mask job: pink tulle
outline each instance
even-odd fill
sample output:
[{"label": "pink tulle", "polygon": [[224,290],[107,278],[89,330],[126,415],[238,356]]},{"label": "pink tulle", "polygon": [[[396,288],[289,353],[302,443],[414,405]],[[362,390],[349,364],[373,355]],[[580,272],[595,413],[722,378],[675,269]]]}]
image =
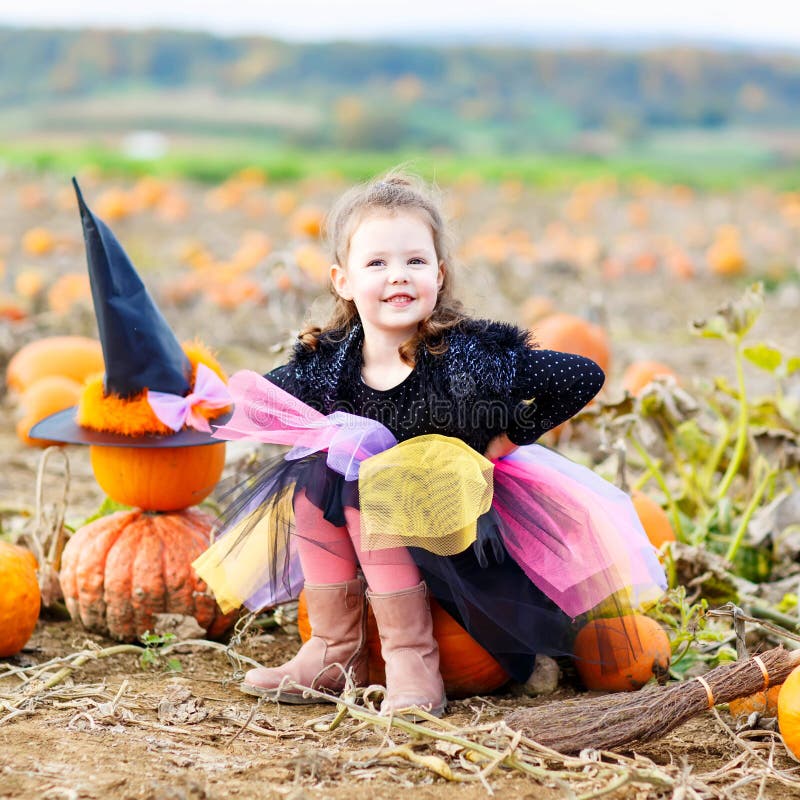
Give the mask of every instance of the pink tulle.
[{"label": "pink tulle", "polygon": [[[534,583],[571,618],[590,610],[615,593],[625,590],[633,602],[654,596],[666,587],[664,573],[637,517],[629,496],[585,467],[539,445],[524,446],[494,464],[494,496],[492,506],[501,520],[500,531],[504,547]],[[227,385],[236,403],[231,421],[215,430],[216,438],[245,439],[294,446],[285,458],[293,459],[328,449],[327,465],[350,481],[357,479],[360,462],[397,444],[395,437],[380,422],[340,412],[325,416],[254,372],[242,371],[232,377]],[[258,608],[280,600],[266,597],[262,590],[258,595]],[[290,544],[292,565],[296,569],[297,550]]]},{"label": "pink tulle", "polygon": [[350,481],[358,477],[358,466],[364,460],[396,444],[397,440],[386,427],[377,421],[339,411],[325,416],[255,372],[245,370],[234,373],[227,386],[235,401],[234,413],[228,423],[215,429],[214,437],[228,440],[247,439],[261,442],[294,446],[285,458],[296,459],[324,450],[328,451],[327,464]]},{"label": "pink tulle", "polygon": [[495,496],[493,506],[504,523],[504,543],[508,551],[535,584],[571,617],[586,612],[620,589],[628,589],[635,599],[645,599],[643,592],[665,588],[663,572],[632,505],[629,496],[585,467],[539,445],[528,445],[520,448],[494,465]]}]

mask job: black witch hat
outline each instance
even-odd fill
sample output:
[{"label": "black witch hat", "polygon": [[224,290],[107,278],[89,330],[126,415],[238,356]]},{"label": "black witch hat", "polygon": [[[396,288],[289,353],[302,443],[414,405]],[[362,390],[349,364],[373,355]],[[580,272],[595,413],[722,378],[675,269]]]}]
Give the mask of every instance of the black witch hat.
[{"label": "black witch hat", "polygon": [[[146,389],[184,397],[192,390],[193,365],[144,285],[124,250],[108,226],[88,208],[76,181],[73,177],[82,223],[92,295],[104,360],[103,396],[113,398],[124,415],[124,401],[140,398]],[[219,442],[206,432],[188,428],[164,433],[164,426],[154,419],[153,431],[130,435],[125,424],[109,425],[107,416],[97,427],[84,413],[78,414],[79,406],[56,413],[34,425],[29,434],[33,438],[84,444],[144,447],[172,447]]]}]

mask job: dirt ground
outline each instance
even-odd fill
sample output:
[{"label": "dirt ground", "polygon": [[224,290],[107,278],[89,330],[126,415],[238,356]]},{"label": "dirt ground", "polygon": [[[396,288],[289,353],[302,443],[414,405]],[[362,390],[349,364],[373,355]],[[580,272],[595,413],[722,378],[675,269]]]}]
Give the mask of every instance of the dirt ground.
[{"label": "dirt ground", "polygon": [[[230,797],[300,800],[304,798],[393,798],[412,790],[415,799],[498,797],[525,800],[571,797],[650,798],[800,798],[800,773],[794,772],[795,786],[786,785],[763,767],[771,758],[779,771],[798,769],[772,735],[735,739],[723,723],[728,718],[705,714],[680,727],[664,739],[636,750],[654,772],[669,777],[671,784],[616,784],[591,761],[559,767],[574,777],[541,780],[499,767],[486,776],[486,782],[451,783],[423,766],[385,753],[408,740],[407,733],[391,733],[391,741],[377,728],[349,719],[331,732],[315,730],[311,721],[331,712],[332,706],[260,706],[236,689],[231,662],[218,650],[195,648],[178,655],[183,671],[143,670],[132,653],[91,661],[15,716],[0,700],[0,800],[77,800],[81,798],[119,798],[123,800],[217,800]],[[691,338],[686,329],[691,320],[708,316],[717,304],[738,294],[744,285],[707,278],[688,283],[663,283],[658,276],[636,275],[613,286],[555,263],[503,295],[490,274],[477,272],[461,279],[476,314],[511,320],[521,299],[533,293],[548,295],[565,311],[576,312],[599,305],[612,335],[614,364],[609,379],[609,391],[615,391],[624,365],[639,357],[664,360],[690,381],[720,373],[732,375],[732,362],[722,343]],[[273,348],[286,341],[304,306],[280,314],[274,307],[210,312],[206,306],[164,310],[180,337],[199,335],[217,350],[223,365],[231,371],[244,366],[264,371],[283,359]],[[0,400],[0,524],[11,538],[33,523],[36,505],[36,472],[41,452],[23,447],[13,434],[14,402],[7,395]],[[42,619],[23,653],[0,661],[1,666],[29,667],[85,649],[87,639],[100,649],[114,644],[66,620]],[[796,309],[800,294],[796,279],[767,295],[767,309],[754,334],[788,348],[796,339]],[[543,701],[510,693],[452,702],[445,721],[459,728],[498,722],[507,710]],[[96,510],[103,499],[91,473],[86,450],[69,447],[71,482],[67,500],[67,522],[77,522]],[[0,323],[0,368],[17,346],[44,333],[92,333],[91,321],[73,320],[69,329],[44,314],[39,322]],[[277,630],[243,642],[238,652],[265,664],[279,664],[300,645],[296,633]],[[42,486],[45,508],[57,502],[64,486],[59,458],[54,459]],[[429,745],[418,752],[443,756],[458,766],[458,756]],[[18,678],[0,679],[0,694],[11,691]],[[748,379],[755,385],[764,378],[748,369]],[[558,697],[574,693],[564,686]]]},{"label": "dirt ground", "polygon": [[[486,797],[491,789],[495,796],[517,800],[544,800],[570,796],[563,785],[544,783],[516,772],[497,770],[486,781],[455,784],[398,758],[375,758],[388,745],[382,732],[349,719],[333,732],[316,732],[308,723],[330,712],[331,705],[298,707],[264,704],[256,709],[256,699],[241,694],[230,682],[232,668],[223,652],[194,649],[178,656],[184,669],[180,674],[140,670],[136,655],[121,655],[88,663],[63,684],[63,695],[56,692],[0,729],[0,799],[119,798],[123,800],[220,800],[224,798],[349,798],[394,798],[411,789],[415,798]],[[769,758],[768,735],[745,743],[736,740],[708,713],[681,726],[663,740],[639,748],[636,752],[674,777],[689,774],[727,794],[701,796],[785,798],[800,797],[800,786],[790,787],[770,778],[762,787],[760,774],[736,789],[732,784],[744,775],[734,772],[746,746],[760,747],[760,757]],[[43,621],[23,653],[5,663],[28,665],[84,648],[87,639],[104,648],[113,642],[89,635],[73,622]],[[446,720],[456,726],[499,721],[505,711],[541,701],[504,693],[452,702]],[[266,663],[278,663],[297,648],[297,636],[279,632],[248,643],[239,652]],[[644,798],[681,796],[676,789],[630,785],[607,796]],[[778,745],[773,762],[778,769],[791,769],[791,762]],[[587,778],[588,797],[603,784]],[[409,737],[395,731],[392,741],[400,745]],[[565,688],[556,697],[573,694]],[[240,730],[248,719],[251,729]]]}]

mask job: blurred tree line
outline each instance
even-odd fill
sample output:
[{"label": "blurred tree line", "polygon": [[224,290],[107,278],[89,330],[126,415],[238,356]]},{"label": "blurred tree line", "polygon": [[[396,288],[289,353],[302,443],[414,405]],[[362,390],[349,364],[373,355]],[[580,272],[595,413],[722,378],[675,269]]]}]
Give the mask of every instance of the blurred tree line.
[{"label": "blurred tree line", "polygon": [[[633,51],[593,49],[556,50],[517,46],[374,44],[342,42],[296,45],[264,37],[223,38],[208,34],[155,30],[145,32],[44,30],[0,28],[0,112],[26,109],[24,119],[58,126],[57,109],[94,98],[115,99],[202,91],[219,99],[190,114],[173,115],[161,108],[142,114],[144,123],[163,129],[247,133],[308,147],[386,150],[419,146],[469,152],[488,146],[509,152],[602,147],[602,133],[629,142],[656,130],[746,128],[790,129],[800,127],[800,55],[680,47]],[[107,102],[104,115],[84,122],[88,125],[113,124],[115,103]],[[267,100],[283,110],[266,121],[256,111]],[[226,103],[237,101],[237,113],[226,114]]]}]

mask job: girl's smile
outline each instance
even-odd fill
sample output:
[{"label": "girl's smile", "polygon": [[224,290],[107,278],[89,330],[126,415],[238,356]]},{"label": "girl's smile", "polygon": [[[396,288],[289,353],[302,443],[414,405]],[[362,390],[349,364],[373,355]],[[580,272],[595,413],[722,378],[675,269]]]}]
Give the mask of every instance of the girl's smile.
[{"label": "girl's smile", "polygon": [[430,225],[418,210],[393,212],[372,211],[357,225],[350,239],[346,266],[332,265],[331,276],[334,287],[339,295],[354,302],[364,327],[365,337],[399,345],[414,336],[419,323],[433,313],[444,276],[444,264],[438,260]]}]

